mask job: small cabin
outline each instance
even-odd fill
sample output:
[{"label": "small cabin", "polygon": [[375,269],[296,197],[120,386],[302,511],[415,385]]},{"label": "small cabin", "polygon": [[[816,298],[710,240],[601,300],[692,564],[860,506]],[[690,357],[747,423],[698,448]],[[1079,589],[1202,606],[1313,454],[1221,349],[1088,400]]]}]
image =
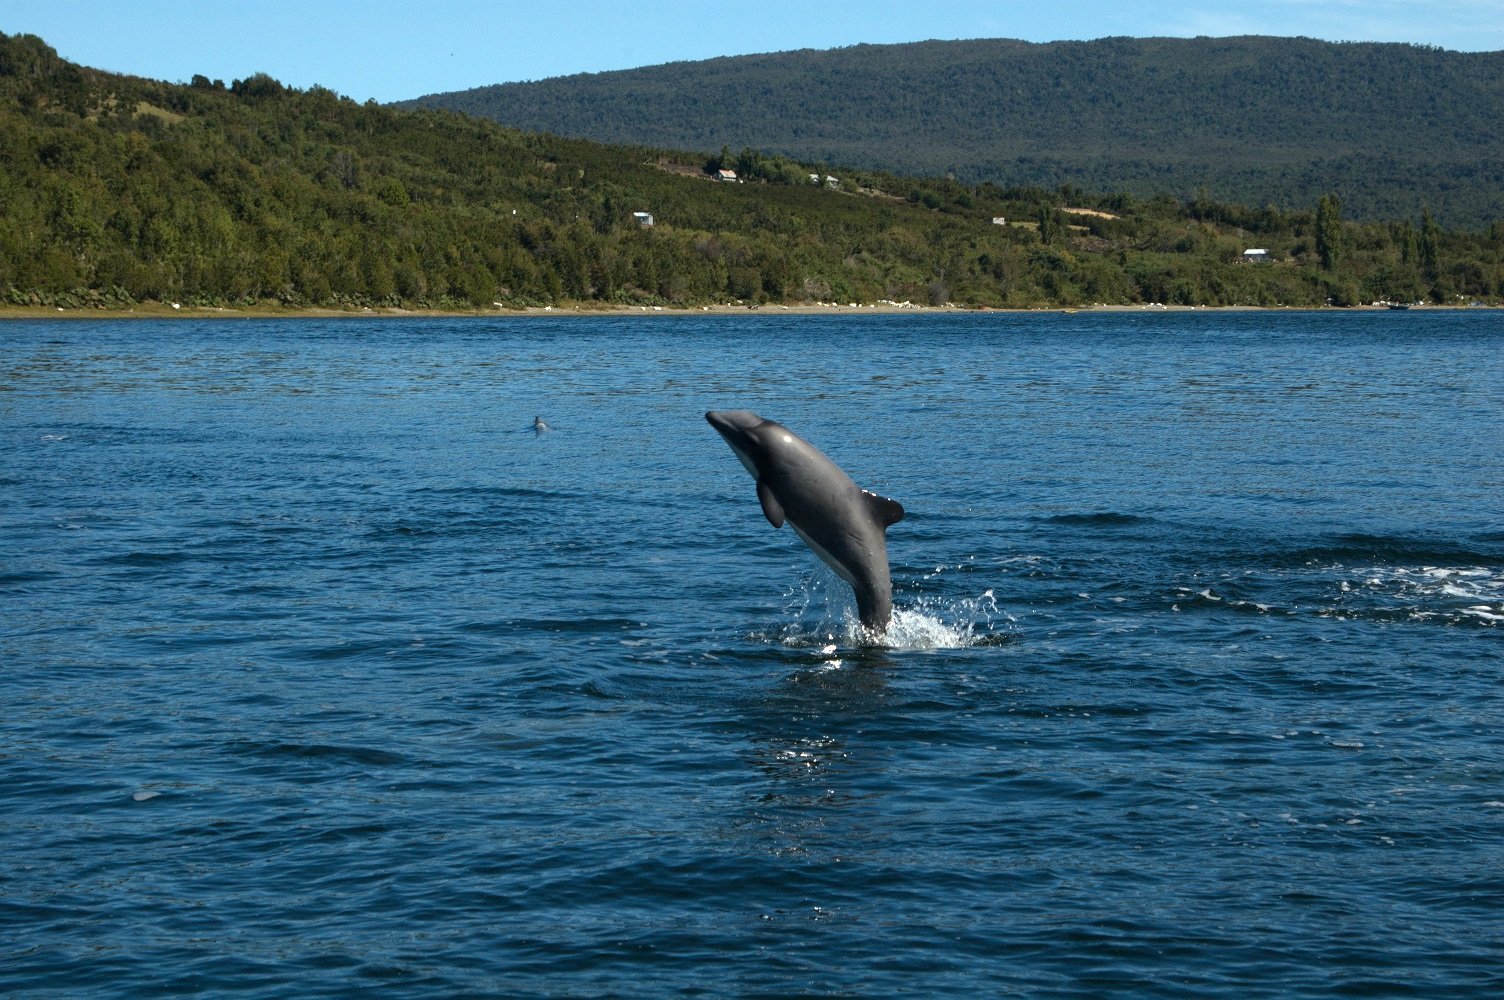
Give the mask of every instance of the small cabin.
[{"label": "small cabin", "polygon": [[1244,262],[1259,263],[1267,262],[1269,259],[1269,252],[1267,249],[1255,248],[1245,249],[1241,257]]},{"label": "small cabin", "polygon": [[639,211],[632,213],[633,217],[637,224],[643,228],[648,228],[654,226],[655,222],[653,215],[649,212]]},{"label": "small cabin", "polygon": [[738,180],[736,172],[730,169],[719,169],[716,174],[717,181],[734,183]]}]

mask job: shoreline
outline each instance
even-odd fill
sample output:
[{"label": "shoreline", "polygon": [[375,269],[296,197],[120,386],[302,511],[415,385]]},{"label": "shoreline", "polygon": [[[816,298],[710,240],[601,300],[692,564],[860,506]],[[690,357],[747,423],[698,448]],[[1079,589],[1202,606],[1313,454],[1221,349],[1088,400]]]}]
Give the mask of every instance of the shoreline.
[{"label": "shoreline", "polygon": [[[496,318],[643,316],[730,316],[776,314],[795,316],[835,315],[976,314],[1258,312],[1395,312],[1387,305],[1329,306],[1193,306],[1157,304],[1098,304],[1076,307],[1001,308],[948,305],[924,306],[905,303],[818,303],[747,305],[726,304],[694,307],[578,304],[536,307],[463,310],[430,310],[395,307],[344,309],[325,307],[284,308],[279,306],[259,307],[174,306],[167,303],[147,302],[124,308],[82,307],[78,308],[0,305],[0,321],[11,319],[161,319],[165,318],[280,319]],[[1466,311],[1504,308],[1501,304],[1480,303],[1449,305],[1422,304],[1403,308],[1416,311]]]}]

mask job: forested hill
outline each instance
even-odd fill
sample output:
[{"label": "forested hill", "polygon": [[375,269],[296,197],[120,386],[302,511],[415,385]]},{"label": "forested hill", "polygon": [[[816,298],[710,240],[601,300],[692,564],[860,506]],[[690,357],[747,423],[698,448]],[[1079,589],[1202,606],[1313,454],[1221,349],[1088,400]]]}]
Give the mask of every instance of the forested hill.
[{"label": "forested hill", "polygon": [[1311,204],[1324,193],[1337,192],[1352,217],[1412,217],[1425,207],[1449,224],[1478,228],[1504,216],[1504,52],[1462,53],[1398,44],[1329,43],[1301,38],[1238,37],[1182,39],[1111,38],[1088,42],[941,41],[735,57],[495,86],[424,97],[403,105],[457,109],[520,128],[579,137],[709,151],[749,147],[809,160],[917,175],[953,175],[962,181],[1054,187],[1066,182],[1089,190],[1191,196],[1201,190],[1218,199],[1286,208]]},{"label": "forested hill", "polygon": [[[812,165],[746,151],[730,159],[526,133],[446,110],[403,111],[349,100],[319,86],[299,91],[261,73],[227,83],[198,76],[183,85],[115,75],[70,64],[37,37],[0,35],[0,304],[36,308],[128,308],[145,301],[204,307],[481,309],[567,304],[636,306],[829,302],[1028,307],[1147,303],[1313,306],[1424,298],[1450,304],[1504,296],[1504,220],[1480,230],[1447,230],[1428,214],[1369,224],[1346,219],[1335,197],[1287,211],[1220,203],[981,185],[857,170],[829,176]],[[710,169],[734,169],[744,183],[714,182]]]}]

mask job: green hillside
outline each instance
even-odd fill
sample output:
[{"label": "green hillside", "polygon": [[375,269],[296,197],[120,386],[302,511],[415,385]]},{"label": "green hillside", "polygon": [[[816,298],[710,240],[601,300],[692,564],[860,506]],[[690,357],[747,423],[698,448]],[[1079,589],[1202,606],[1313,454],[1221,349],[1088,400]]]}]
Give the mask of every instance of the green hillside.
[{"label": "green hillside", "polygon": [[1297,38],[1242,37],[1182,39],[1110,39],[1042,44],[1003,40],[929,42],[736,57],[503,85],[425,97],[402,106],[445,107],[526,129],[613,142],[635,142],[706,151],[747,146],[811,161],[997,183],[1188,197],[1203,189],[1216,199],[1301,208],[1334,191],[1354,218],[1414,217],[1426,208],[1446,224],[1477,227],[1504,217],[1504,52],[1462,53],[1397,44],[1337,44]]},{"label": "green hillside", "polygon": [[[1445,231],[1430,215],[1365,225],[1346,220],[1336,198],[1289,211],[1189,200],[913,180],[876,172],[844,171],[834,180],[817,167],[747,150],[710,157],[528,134],[448,111],[409,112],[351,101],[325,89],[293,90],[260,73],[227,84],[199,77],[179,85],[108,74],[67,63],[35,36],[0,36],[0,305],[125,307],[140,302],[279,307],[493,309],[551,304],[634,305],[841,301],[1024,307],[1117,303],[1312,305],[1391,299],[1495,299],[1504,293],[1504,223],[1473,231]],[[745,184],[712,181],[710,167],[737,170]],[[1241,259],[1249,246],[1269,250],[1262,264]]]}]

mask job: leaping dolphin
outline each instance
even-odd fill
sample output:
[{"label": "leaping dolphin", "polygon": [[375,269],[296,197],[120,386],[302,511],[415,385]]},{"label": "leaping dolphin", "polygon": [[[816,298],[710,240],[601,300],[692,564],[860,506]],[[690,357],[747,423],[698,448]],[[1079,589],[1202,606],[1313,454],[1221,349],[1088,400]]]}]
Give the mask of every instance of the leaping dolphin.
[{"label": "leaping dolphin", "polygon": [[767,420],[749,410],[707,411],[706,419],[725,440],[757,482],[757,494],[765,515],[774,528],[780,528],[786,519],[806,545],[854,589],[861,624],[875,635],[885,632],[892,617],[891,580],[886,551],[885,529],[905,517],[900,503],[863,490],[822,452],[775,421]]}]

